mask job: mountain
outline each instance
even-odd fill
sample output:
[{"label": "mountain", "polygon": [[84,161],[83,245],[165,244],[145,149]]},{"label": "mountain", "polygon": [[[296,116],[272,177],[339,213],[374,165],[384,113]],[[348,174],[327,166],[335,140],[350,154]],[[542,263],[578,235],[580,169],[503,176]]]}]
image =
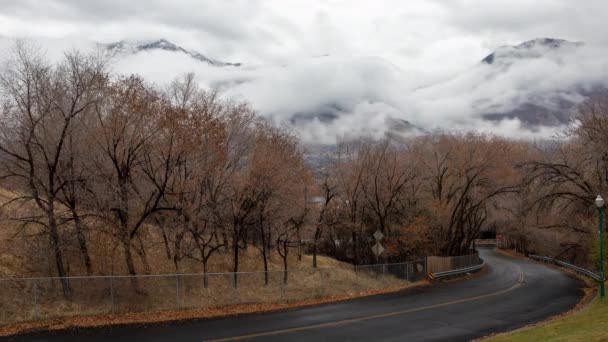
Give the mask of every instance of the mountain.
[{"label": "mountain", "polygon": [[[495,123],[498,128],[503,120],[519,120],[521,128],[533,132],[548,127],[558,128],[570,123],[580,102],[589,97],[596,96],[606,90],[601,84],[596,82],[591,70],[582,66],[589,65],[589,60],[581,61],[579,54],[585,43],[552,38],[538,38],[510,46],[501,46],[478,62],[478,64],[444,81],[402,92],[406,104],[402,105],[389,95],[392,89],[400,89],[401,84],[392,82],[391,78],[381,79],[381,82],[365,84],[372,90],[358,93],[354,90],[343,93],[327,91],[313,107],[309,101],[285,114],[293,127],[305,127],[314,120],[329,128],[345,124],[345,118],[356,112],[357,105],[368,102],[363,111],[370,113],[369,121],[382,122],[385,133],[406,135],[410,133],[433,130],[435,122],[418,119],[424,116],[434,116],[437,111],[444,111],[457,125],[473,116],[477,120],[481,119],[481,123],[472,128],[489,127]],[[369,70],[378,71],[377,65],[370,68],[367,64],[364,68],[345,67],[347,76],[357,75],[358,70],[363,75]],[[328,69],[333,78],[338,77],[334,69]],[[345,81],[340,88],[349,89],[349,84]],[[329,79],[328,83],[333,84],[335,79]]]},{"label": "mountain", "polygon": [[571,42],[563,39],[543,38],[538,38],[536,39],[527,41],[515,46],[502,46],[496,49],[494,52],[482,59],[482,63],[489,64],[509,64],[524,59],[540,58],[552,54],[557,54],[574,50],[575,49],[584,45],[582,42]]},{"label": "mountain", "polygon": [[212,66],[223,67],[229,66],[238,67],[242,65],[241,63],[233,63],[225,62],[210,58],[194,50],[188,50],[172,43],[164,39],[157,39],[159,40],[143,41],[132,41],[122,40],[117,42],[106,44],[99,44],[104,48],[111,53],[124,55],[133,54],[138,54],[142,52],[149,52],[162,50],[163,51],[167,51],[185,54],[196,60],[212,65]]},{"label": "mountain", "polygon": [[[504,119],[518,119],[525,127],[558,126],[567,124],[572,120],[579,102],[583,99],[605,93],[606,89],[603,85],[583,80],[579,80],[566,84],[553,84],[554,88],[548,91],[532,82],[524,85],[525,89],[519,90],[519,102],[513,105],[507,110],[488,111],[482,114],[482,118],[492,121],[500,121]],[[561,39],[545,38],[538,38],[513,46],[502,46],[481,60],[482,65],[486,65],[490,68],[489,73],[491,80],[511,72],[511,68],[516,67],[523,62],[544,59],[543,63],[554,63],[565,68],[576,66],[571,64],[576,62],[576,57],[571,57],[585,44],[581,42],[573,42]],[[514,89],[505,89],[506,92]]]},{"label": "mountain", "polygon": [[162,80],[174,78],[184,68],[163,66],[152,68],[150,64],[159,63],[144,52],[165,51],[175,56],[185,56],[199,62],[201,66],[210,65],[219,67],[213,72],[203,69],[201,81],[209,87],[220,85],[227,94],[248,99],[262,115],[273,122],[292,126],[310,141],[323,143],[335,140],[331,136],[355,136],[369,131],[376,136],[380,134],[406,135],[441,129],[505,130],[504,134],[525,135],[558,130],[571,121],[578,104],[587,98],[608,92],[608,70],[601,57],[603,51],[579,42],[553,38],[538,38],[510,46],[500,46],[473,65],[440,81],[433,81],[422,87],[411,81],[411,76],[382,57],[362,56],[313,56],[296,59],[285,65],[271,65],[255,68],[236,68],[242,63],[229,63],[211,58],[199,52],[182,47],[164,39],[149,41],[120,41],[103,45],[109,52],[123,56],[137,55],[138,60],[154,60],[149,63],[125,63],[129,71],[141,64],[142,75]]}]

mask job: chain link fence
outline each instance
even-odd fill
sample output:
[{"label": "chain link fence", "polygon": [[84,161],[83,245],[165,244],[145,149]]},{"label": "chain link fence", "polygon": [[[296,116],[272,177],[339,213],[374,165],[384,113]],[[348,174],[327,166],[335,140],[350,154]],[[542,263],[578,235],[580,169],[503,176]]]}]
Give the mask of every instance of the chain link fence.
[{"label": "chain link fence", "polygon": [[70,300],[65,299],[60,278],[0,278],[0,324],[74,316],[190,309],[242,304],[290,302],[367,290],[401,286],[424,279],[426,275],[425,259],[412,262],[329,268],[296,269],[283,271],[191,274],[172,274],[156,275],[67,277],[72,293]]}]

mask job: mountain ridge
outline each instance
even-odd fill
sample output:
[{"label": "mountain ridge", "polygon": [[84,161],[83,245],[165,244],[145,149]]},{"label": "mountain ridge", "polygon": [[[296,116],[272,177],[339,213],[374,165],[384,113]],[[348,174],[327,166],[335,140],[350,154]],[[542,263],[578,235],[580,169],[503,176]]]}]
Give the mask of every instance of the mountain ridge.
[{"label": "mountain ridge", "polygon": [[[575,85],[557,92],[536,95],[532,89],[528,95],[529,100],[524,101],[511,110],[499,112],[491,111],[481,114],[482,119],[493,121],[500,121],[504,119],[517,119],[528,127],[568,125],[573,119],[578,102],[560,95],[562,93],[568,93],[577,95],[583,98],[593,97],[606,92],[607,88],[600,85],[591,85],[591,89],[587,90],[579,85]],[[537,38],[514,45],[501,46],[481,60],[482,64],[490,66],[504,66],[508,67],[520,61],[547,57],[557,59],[568,53],[573,52],[584,46],[584,42],[552,38]],[[552,103],[552,106],[543,105],[542,103]],[[503,68],[498,68],[497,72],[503,72]]]},{"label": "mountain ridge", "polygon": [[584,45],[584,43],[579,41],[572,42],[564,39],[548,38],[537,38],[535,39],[526,41],[516,45],[504,45],[497,48],[490,54],[481,60],[482,63],[489,64],[501,63],[502,62],[508,64],[510,59],[522,59],[539,58],[544,56],[548,53],[554,52],[558,50],[571,49],[575,49]]},{"label": "mountain ridge", "polygon": [[[606,87],[586,81],[583,77],[579,83],[556,84],[550,88],[537,87],[533,84],[518,83],[511,85],[505,82],[504,87],[521,87],[512,89],[519,93],[508,102],[500,103],[494,97],[485,95],[473,100],[472,107],[476,117],[488,122],[499,122],[505,120],[519,120],[523,128],[535,130],[539,127],[556,127],[569,124],[573,118],[575,109],[581,99],[606,91]],[[520,73],[529,66],[523,62],[537,60],[542,63],[544,59],[552,65],[560,66],[573,63],[578,57],[572,53],[586,44],[582,42],[553,38],[537,38],[514,45],[500,46],[478,62],[477,67],[468,70],[479,75],[476,88],[487,86],[500,86],[500,82],[513,70]],[[314,120],[326,125],[331,125],[341,117],[348,114],[359,103],[370,101],[370,103],[383,103],[382,98],[367,95],[358,99],[357,103],[349,104],[334,98],[325,98],[319,103],[305,103],[301,108],[293,108],[287,115],[287,122],[295,126],[304,127]],[[186,49],[162,38],[148,41],[131,41],[125,40],[103,45],[109,51],[124,55],[155,51],[167,51],[186,55],[201,62],[218,67],[240,67],[242,63],[228,63],[208,57],[194,50]],[[406,115],[403,109],[395,108],[404,115],[388,115],[385,124],[387,130],[403,133],[416,130],[424,130],[424,127]],[[436,96],[441,96],[441,83],[436,83],[424,89],[435,88]],[[587,90],[579,85],[588,85]],[[323,55],[310,58],[327,57]],[[469,77],[465,73],[463,79]]]},{"label": "mountain ridge", "polygon": [[98,44],[103,48],[111,53],[120,54],[137,54],[143,52],[148,52],[156,50],[161,50],[181,53],[187,55],[196,60],[218,67],[238,67],[242,66],[242,63],[238,63],[224,62],[216,59],[210,58],[199,52],[194,50],[189,50],[175,44],[163,38],[153,40],[147,40],[137,41],[121,40],[116,42],[104,44]]}]

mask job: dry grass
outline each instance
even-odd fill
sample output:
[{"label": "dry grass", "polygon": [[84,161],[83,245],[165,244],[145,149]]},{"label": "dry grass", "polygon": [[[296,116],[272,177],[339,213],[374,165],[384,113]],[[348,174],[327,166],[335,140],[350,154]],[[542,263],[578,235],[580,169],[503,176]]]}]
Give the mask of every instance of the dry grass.
[{"label": "dry grass", "polygon": [[[43,327],[48,322],[63,322],[107,315],[118,321],[135,313],[148,317],[156,317],[156,312],[175,310],[180,313],[192,311],[205,318],[205,312],[232,312],[233,308],[273,308],[317,302],[322,298],[347,298],[356,294],[364,294],[389,288],[402,288],[411,284],[403,276],[408,272],[410,281],[424,278],[421,265],[411,265],[407,268],[394,266],[357,267],[356,272],[352,265],[322,256],[318,257],[318,269],[312,269],[312,257],[307,255],[298,256],[296,249],[292,251],[288,260],[288,282],[283,284],[282,259],[276,254],[270,254],[268,282],[264,276],[262,259],[259,250],[253,247],[240,252],[240,271],[237,288],[233,286],[233,275],[226,273],[232,269],[232,257],[229,250],[214,255],[209,263],[208,287],[204,286],[201,263],[190,260],[181,261],[177,270],[172,260],[168,258],[157,227],[148,225],[142,229],[141,234],[152,274],[180,273],[179,276],[149,276],[138,278],[136,284],[129,278],[70,279],[74,297],[70,301],[63,299],[61,282],[56,279],[24,280],[18,278],[29,277],[47,277],[54,274],[53,256],[48,247],[48,241],[32,227],[24,229],[16,224],[5,221],[0,230],[0,278],[12,278],[0,281],[0,324],[14,326],[20,322],[33,322]],[[96,274],[126,274],[122,252],[111,237],[103,232],[103,227],[95,227],[89,234],[90,252]],[[85,274],[82,259],[77,249],[66,247],[65,258],[71,277]],[[0,204],[16,196],[0,187]],[[11,211],[24,213],[33,209],[26,206],[10,207]],[[140,274],[144,273],[143,261],[136,256],[136,267]],[[71,228],[65,225],[66,233]]]},{"label": "dry grass", "polygon": [[[133,284],[131,278],[116,278],[78,279],[69,281],[75,293],[71,301],[63,300],[60,281],[56,280],[12,280],[2,282],[3,291],[0,295],[0,321],[5,324],[40,319],[104,314],[154,311],[176,309],[205,308],[242,304],[276,303],[281,302],[289,303],[329,296],[342,295],[364,291],[407,286],[411,283],[402,277],[408,274],[411,280],[423,278],[422,265],[357,267],[356,273],[352,266],[338,265],[343,267],[311,269],[295,269],[288,271],[288,282],[283,284],[283,272],[269,272],[267,285],[263,272],[242,273],[238,275],[238,287],[233,286],[233,274],[227,273],[208,274],[208,286],[204,287],[204,275],[196,274],[144,277],[137,279],[137,284]],[[336,265],[336,262],[328,258],[320,258],[320,264]],[[302,265],[306,262],[309,257],[303,257]]]},{"label": "dry grass", "polygon": [[[30,281],[16,279],[2,282],[0,296],[0,324],[10,324],[29,321],[106,314],[124,314],[138,312],[155,312],[160,310],[209,308],[236,305],[254,305],[278,303],[288,304],[328,296],[344,295],[368,290],[407,286],[407,281],[391,274],[408,272],[413,280],[422,276],[421,267],[397,270],[381,266],[373,267],[358,267],[356,273],[352,265],[322,256],[318,257],[319,269],[312,269],[312,256],[302,255],[301,260],[294,251],[288,261],[288,283],[282,286],[282,259],[275,254],[270,255],[268,285],[265,280],[260,252],[254,248],[242,251],[240,256],[242,273],[238,277],[238,287],[233,288],[233,274],[223,273],[231,269],[232,259],[229,253],[217,253],[211,260],[207,287],[205,287],[200,264],[190,261],[181,262],[179,272],[186,273],[178,276],[160,276],[139,278],[135,287],[129,278],[116,278],[78,279],[69,281],[75,293],[71,301],[64,301],[59,280],[44,280]],[[50,270],[49,259],[38,263],[30,256],[19,257],[11,253],[2,253],[0,257],[0,270],[5,277],[46,276],[45,269]],[[150,242],[147,250],[151,268],[156,273],[176,273],[173,262],[166,258],[162,244]],[[102,265],[116,273],[125,273],[120,268],[111,265],[111,254],[103,251],[109,246],[107,240],[99,239],[91,248],[97,266]],[[24,268],[27,264],[45,265],[34,271]],[[118,251],[113,257],[117,265],[124,264]],[[78,254],[70,256],[70,264],[78,264]],[[76,267],[72,267],[72,274],[82,274]],[[9,247],[15,250],[19,244],[11,243]],[[155,241],[151,232],[147,241]],[[138,269],[143,268],[140,262]]]}]

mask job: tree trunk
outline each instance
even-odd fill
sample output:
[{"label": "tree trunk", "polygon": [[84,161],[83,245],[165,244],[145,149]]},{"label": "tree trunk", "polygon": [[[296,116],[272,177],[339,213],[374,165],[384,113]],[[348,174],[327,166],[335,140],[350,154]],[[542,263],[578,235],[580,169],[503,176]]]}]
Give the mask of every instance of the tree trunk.
[{"label": "tree trunk", "polygon": [[147,255],[146,250],[140,237],[138,235],[137,237],[137,241],[139,245],[139,247],[135,249],[137,254],[139,255],[141,260],[144,267],[144,270],[146,274],[151,274],[152,270],[147,258]]},{"label": "tree trunk", "polygon": [[179,257],[177,253],[176,253],[173,258],[173,262],[175,270],[175,271],[179,273]]},{"label": "tree trunk", "polygon": [[174,246],[173,260],[174,266],[176,271],[179,271],[179,262],[182,258],[181,249],[181,243],[183,239],[184,235],[182,233],[178,234],[177,234],[175,239]]},{"label": "tree trunk", "polygon": [[134,264],[134,260],[133,258],[131,244],[129,240],[125,241],[123,241],[123,245],[125,254],[125,259],[129,275],[137,275],[136,270]]},{"label": "tree trunk", "polygon": [[286,284],[287,284],[288,280],[288,274],[287,270],[288,264],[288,249],[286,245],[287,244],[284,244],[283,249],[284,249],[283,264],[284,268],[283,266],[284,273],[283,271],[283,283]]},{"label": "tree trunk", "polygon": [[359,263],[359,258],[358,241],[356,232],[353,231],[351,235],[352,236],[353,252],[353,260],[355,265],[358,265]]},{"label": "tree trunk", "polygon": [[155,216],[155,220],[157,224],[160,229],[162,236],[167,259],[170,260],[172,259],[169,243],[169,240],[164,227],[164,222],[161,222],[159,218]]},{"label": "tree trunk", "polygon": [[260,225],[261,241],[262,247],[262,251],[264,267],[265,287],[269,284],[268,267],[267,253],[266,242],[266,238],[263,224],[263,220]]},{"label": "tree trunk", "polygon": [[122,243],[124,250],[124,254],[125,260],[127,267],[128,274],[131,275],[130,280],[131,283],[136,292],[139,292],[139,283],[137,277],[135,277],[137,274],[134,262],[132,251],[131,241],[127,235],[122,237]]},{"label": "tree trunk", "polygon": [[92,275],[93,271],[92,270],[92,266],[87,244],[86,237],[84,234],[84,226],[78,214],[74,208],[72,208],[72,214],[75,224],[76,233],[81,253],[82,254],[86,269],[86,272],[88,276]]},{"label": "tree trunk", "polygon": [[202,261],[203,259],[203,278],[204,288],[208,288],[209,284],[208,268],[208,264],[209,256],[206,257],[203,249],[200,250]]},{"label": "tree trunk", "polygon": [[132,239],[130,235],[129,222],[129,203],[128,180],[125,176],[119,176],[118,180],[119,188],[119,206],[116,213],[119,224],[121,242],[123,246],[128,273],[131,275],[130,280],[133,287],[139,292],[139,288],[138,279],[135,277],[136,273],[132,251]]},{"label": "tree trunk", "polygon": [[317,259],[318,247],[318,243],[321,233],[321,229],[320,225],[317,225],[314,236],[313,247],[313,268],[317,268]]},{"label": "tree trunk", "polygon": [[238,244],[239,242],[239,238],[237,233],[236,230],[233,239],[233,287],[238,287],[238,277],[239,257],[239,248]]},{"label": "tree trunk", "polygon": [[66,277],[67,275],[64,267],[63,258],[62,252],[60,246],[60,241],[57,229],[56,221],[55,221],[54,217],[49,220],[49,222],[52,247],[54,254],[57,271],[62,286],[64,298],[67,300],[71,300],[72,298],[73,292],[68,279]]},{"label": "tree trunk", "polygon": [[303,246],[301,234],[300,228],[297,228],[296,235],[297,233],[298,247],[298,261],[302,261],[303,250]]},{"label": "tree trunk", "polygon": [[228,234],[226,233],[226,229],[222,229],[222,235],[224,243],[225,248],[225,252],[227,253],[229,252],[230,244],[228,243],[229,239],[228,238]]}]

